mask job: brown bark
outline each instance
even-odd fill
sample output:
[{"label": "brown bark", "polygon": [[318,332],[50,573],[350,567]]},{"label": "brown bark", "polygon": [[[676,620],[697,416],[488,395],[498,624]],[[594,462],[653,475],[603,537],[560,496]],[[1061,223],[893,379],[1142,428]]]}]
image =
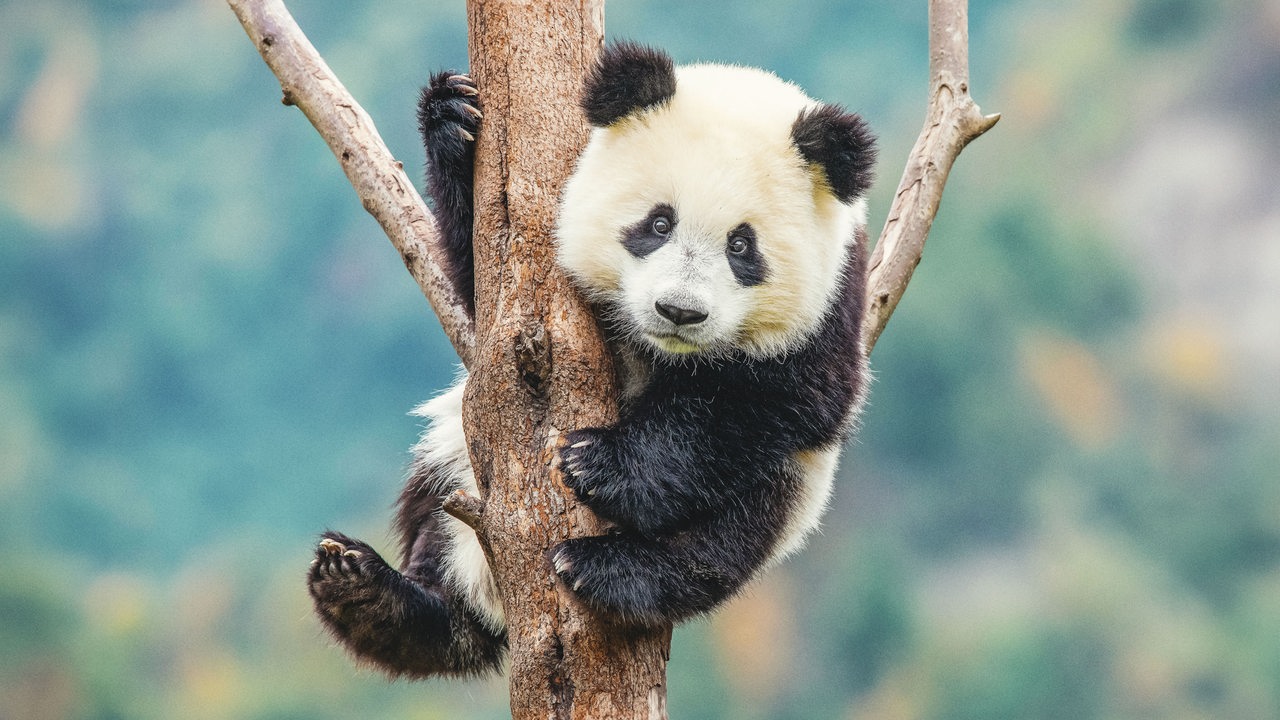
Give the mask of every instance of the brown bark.
[{"label": "brown bark", "polygon": [[[300,107],[337,156],[367,210],[377,218],[432,305],[459,354],[471,370],[463,418],[483,499],[458,495],[446,501],[446,509],[476,529],[487,549],[503,598],[510,631],[513,718],[666,718],[665,671],[671,628],[625,633],[598,621],[555,581],[546,554],[561,539],[600,533],[599,524],[558,481],[552,468],[559,436],[567,430],[609,423],[615,415],[613,374],[593,317],[555,267],[552,232],[559,191],[588,133],[576,105],[584,74],[599,50],[603,33],[603,0],[579,0],[575,3],[530,3],[517,0],[469,1],[471,73],[481,88],[486,119],[476,148],[476,323],[471,323],[434,258],[436,223],[368,119],[299,30],[280,0],[228,0],[264,59],[281,81],[285,102]],[[930,0],[931,97],[926,125],[912,151],[871,264],[865,350],[869,353],[906,287],[920,256],[950,168],[964,146],[997,122],[999,115],[982,116],[968,94],[966,0]]]},{"label": "brown bark", "polygon": [[671,630],[620,632],[601,623],[556,582],[548,560],[549,550],[565,538],[603,533],[597,521],[555,477],[552,466],[559,435],[570,430],[610,423],[616,414],[613,372],[590,310],[579,298],[556,267],[552,234],[560,189],[589,133],[577,104],[578,91],[603,41],[603,3],[597,0],[570,4],[488,0],[468,2],[471,73],[481,90],[486,118],[477,144],[475,240],[478,342],[464,405],[464,420],[479,485],[485,494],[476,527],[487,549],[503,598],[509,628],[511,701],[513,718],[665,718],[665,668]]}]

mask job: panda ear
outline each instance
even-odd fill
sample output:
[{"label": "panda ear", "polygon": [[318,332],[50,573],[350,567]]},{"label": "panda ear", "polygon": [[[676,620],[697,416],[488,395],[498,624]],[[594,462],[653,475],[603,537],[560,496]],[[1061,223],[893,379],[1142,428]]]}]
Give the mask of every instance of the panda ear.
[{"label": "panda ear", "polygon": [[872,182],[876,155],[875,138],[866,123],[858,115],[850,113],[836,105],[824,104],[802,110],[793,124],[791,132],[792,141],[805,161],[822,167],[828,183],[836,197],[844,203],[865,194]]},{"label": "panda ear", "polygon": [[606,127],[634,113],[664,103],[675,94],[676,82],[672,58],[664,52],[632,42],[619,42],[604,49],[586,80],[581,104],[589,122],[595,127]]}]

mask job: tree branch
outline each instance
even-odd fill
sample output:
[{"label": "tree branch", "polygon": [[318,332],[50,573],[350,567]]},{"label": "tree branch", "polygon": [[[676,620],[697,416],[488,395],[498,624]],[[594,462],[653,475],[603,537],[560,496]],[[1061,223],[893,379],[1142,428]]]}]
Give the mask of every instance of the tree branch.
[{"label": "tree branch", "polygon": [[460,520],[477,532],[481,532],[483,527],[483,521],[484,503],[478,498],[468,494],[463,490],[459,489],[444,498],[442,502],[442,509],[447,513]]},{"label": "tree branch", "polygon": [[[552,232],[560,187],[587,135],[575,103],[582,79],[603,38],[603,0],[554,3],[502,0],[468,1],[472,73],[486,97],[485,129],[477,141],[475,254],[479,337],[434,254],[438,236],[435,220],[363,111],[328,68],[279,0],[227,0],[281,85],[285,104],[298,105],[333,150],[366,209],[379,221],[434,309],[463,362],[472,370],[464,405],[464,423],[483,499],[459,494],[445,500],[445,510],[474,528],[483,540],[503,597],[510,633],[513,718],[666,718],[666,669],[671,629],[623,630],[599,621],[554,580],[545,553],[563,539],[601,533],[599,522],[551,475],[551,461],[562,430],[610,424],[616,411],[609,356],[591,314],[555,267]],[[870,263],[868,312],[864,322],[865,352],[870,352],[902,295],[919,260],[951,166],[964,146],[994,125],[999,115],[983,116],[968,94],[967,7],[965,0],[930,0],[931,94],[926,123],[912,152]]]},{"label": "tree branch", "polygon": [[865,352],[870,353],[902,296],[922,255],[928,234],[939,207],[945,183],[951,168],[963,148],[998,122],[1000,114],[983,115],[969,93],[967,0],[929,0],[931,95],[924,126],[910,154],[881,235],[869,262],[868,305],[863,324]]},{"label": "tree branch", "polygon": [[379,222],[432,307],[464,365],[470,365],[475,343],[473,323],[435,256],[438,237],[437,224],[399,162],[393,158],[367,113],[352,97],[299,28],[281,0],[227,0],[262,57],[281,83],[284,104],[299,107],[334,153],[365,208]]}]

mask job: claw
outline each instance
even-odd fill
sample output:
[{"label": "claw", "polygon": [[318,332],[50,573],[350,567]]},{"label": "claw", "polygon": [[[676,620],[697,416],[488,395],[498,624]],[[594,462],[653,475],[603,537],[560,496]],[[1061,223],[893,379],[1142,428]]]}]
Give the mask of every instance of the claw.
[{"label": "claw", "polygon": [[465,112],[469,113],[473,117],[478,120],[483,118],[482,112],[477,108],[472,105],[463,103],[462,106]]},{"label": "claw", "polygon": [[573,584],[572,588],[574,592],[578,592],[584,583],[584,578],[579,578]]},{"label": "claw", "polygon": [[590,445],[595,441],[589,438],[580,441],[570,446],[571,449],[579,449]]},{"label": "claw", "polygon": [[452,82],[459,82],[469,84],[469,85],[474,84],[474,80],[465,74],[456,74],[451,76],[446,80]]},{"label": "claw", "polygon": [[563,574],[572,570],[572,563],[566,556],[565,552],[562,549],[553,559],[553,566],[557,574]]},{"label": "claw", "polygon": [[319,544],[319,548],[323,550],[329,555],[335,555],[340,554],[346,551],[345,546],[340,543],[329,538],[323,538]]},{"label": "claw", "polygon": [[460,137],[464,140],[470,142],[474,142],[476,137],[466,130],[462,128],[458,128],[457,130]]},{"label": "claw", "polygon": [[343,554],[344,557],[353,559],[357,559],[362,557],[362,553],[356,550],[346,550]]}]

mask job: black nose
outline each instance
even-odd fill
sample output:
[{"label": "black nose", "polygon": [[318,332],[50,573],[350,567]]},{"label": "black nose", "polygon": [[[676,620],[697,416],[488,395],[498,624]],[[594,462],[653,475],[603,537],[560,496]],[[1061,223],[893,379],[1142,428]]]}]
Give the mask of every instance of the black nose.
[{"label": "black nose", "polygon": [[701,323],[708,317],[707,313],[696,310],[684,308],[660,302],[655,302],[655,310],[662,316],[677,325],[689,325]]}]

